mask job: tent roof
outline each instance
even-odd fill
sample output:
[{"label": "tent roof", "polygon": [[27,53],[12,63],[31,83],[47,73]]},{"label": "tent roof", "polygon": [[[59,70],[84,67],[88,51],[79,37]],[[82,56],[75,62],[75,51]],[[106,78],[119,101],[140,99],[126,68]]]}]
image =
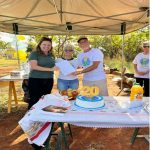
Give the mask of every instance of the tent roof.
[{"label": "tent roof", "polygon": [[126,24],[126,33],[139,29],[148,25],[149,23],[148,14],[149,10],[149,0],[0,0],[0,31],[3,32],[13,33],[13,28],[12,23],[18,23],[19,34],[26,34],[28,35],[33,34],[62,35],[69,34],[73,35],[86,34],[92,35],[97,34],[105,35],[110,34],[121,34],[121,25],[124,21]]}]

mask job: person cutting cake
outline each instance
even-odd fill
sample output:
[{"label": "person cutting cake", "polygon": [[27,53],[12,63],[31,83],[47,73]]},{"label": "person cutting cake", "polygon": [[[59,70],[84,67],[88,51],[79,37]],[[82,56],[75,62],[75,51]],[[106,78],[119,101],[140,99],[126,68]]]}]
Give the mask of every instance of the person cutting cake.
[{"label": "person cutting cake", "polygon": [[104,56],[101,50],[97,48],[94,48],[90,47],[90,44],[87,37],[85,36],[80,36],[77,42],[78,42],[79,47],[84,51],[80,53],[77,58],[79,66],[83,68],[81,71],[77,71],[72,74],[76,75],[83,74],[83,86],[95,86],[99,87],[100,90],[99,95],[106,96],[108,96],[107,83],[106,77],[103,66],[103,58]]}]

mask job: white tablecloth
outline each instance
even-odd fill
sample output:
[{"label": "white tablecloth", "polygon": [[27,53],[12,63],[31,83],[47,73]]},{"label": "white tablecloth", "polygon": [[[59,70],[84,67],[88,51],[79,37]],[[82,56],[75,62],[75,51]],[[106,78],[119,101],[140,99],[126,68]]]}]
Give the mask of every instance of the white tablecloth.
[{"label": "white tablecloth", "polygon": [[[40,121],[45,122],[49,121],[54,122],[66,122],[78,125],[89,126],[92,124],[98,127],[98,123],[99,124],[101,128],[102,126],[111,127],[137,127],[149,126],[149,116],[147,112],[142,108],[140,107],[132,109],[128,109],[129,103],[129,97],[104,97],[105,102],[105,106],[103,109],[95,110],[86,109],[80,108],[74,105],[74,103],[72,100],[72,106],[70,110],[66,113],[61,115],[50,115],[50,113],[45,111],[41,110],[34,111],[33,115],[37,117],[32,118],[34,122],[35,121]],[[148,103],[148,98],[144,98],[144,103]]]},{"label": "white tablecloth", "polygon": [[[144,107],[138,107],[133,109],[129,109],[130,101],[129,102],[129,97],[107,97],[109,96],[104,97],[105,104],[104,108],[98,110],[94,109],[85,109],[78,107],[74,105],[74,101],[71,102],[71,106],[69,110],[65,113],[56,113],[43,111],[42,108],[43,108],[50,105],[62,106],[67,104],[65,103],[54,95],[50,94],[43,97],[38,103],[34,105],[33,109],[26,114],[26,115],[19,123],[25,132],[32,131],[34,125],[34,129],[37,128],[41,129],[34,132],[35,135],[30,135],[30,139],[35,139],[39,142],[36,143],[36,140],[34,143],[41,145],[43,142],[47,137],[51,128],[51,124],[48,124],[48,122],[66,122],[74,125],[86,127],[112,128],[133,127],[148,127],[149,125],[149,115],[144,109]],[[144,104],[149,103],[149,98],[143,98]],[[44,131],[46,130],[49,132]],[[44,132],[45,134],[42,135]]]}]

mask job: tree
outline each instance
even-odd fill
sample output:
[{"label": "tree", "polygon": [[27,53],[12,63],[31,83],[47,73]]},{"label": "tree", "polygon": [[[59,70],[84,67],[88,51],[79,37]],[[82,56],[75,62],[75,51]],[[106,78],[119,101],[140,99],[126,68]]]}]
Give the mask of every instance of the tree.
[{"label": "tree", "polygon": [[11,44],[7,42],[1,41],[0,42],[0,48],[2,49],[11,48]]},{"label": "tree", "polygon": [[148,40],[149,40],[149,32],[146,28],[146,30],[141,30],[134,32],[131,33],[126,35],[125,40],[125,49],[124,53],[125,55],[126,61],[132,61],[137,53],[141,52],[142,47],[140,46],[142,46],[142,42]]},{"label": "tree", "polygon": [[[112,59],[113,58],[117,58],[121,57],[122,53],[122,36],[120,35],[109,35],[105,36],[97,35],[89,35],[88,37],[92,47],[100,48],[103,51],[104,55]],[[136,54],[141,51],[141,46],[142,42],[149,39],[149,29],[147,26],[146,28],[130,33],[125,35],[125,42],[124,53],[126,61],[132,61]],[[60,57],[62,54],[62,52],[64,44],[69,43],[73,44],[75,46],[75,50],[76,52],[75,56],[82,51],[79,47],[77,43],[78,36],[66,35],[67,36],[61,35],[56,36],[52,35],[54,36],[46,36],[52,38],[53,46],[53,52],[56,57]],[[33,50],[39,41],[44,35],[34,35],[36,36],[31,36],[31,40],[29,40],[29,43],[27,48],[27,52],[31,52],[31,50]]]},{"label": "tree", "polygon": [[11,44],[9,42],[5,42],[0,40],[0,52],[1,56],[5,57],[5,52],[9,49],[11,49]]}]

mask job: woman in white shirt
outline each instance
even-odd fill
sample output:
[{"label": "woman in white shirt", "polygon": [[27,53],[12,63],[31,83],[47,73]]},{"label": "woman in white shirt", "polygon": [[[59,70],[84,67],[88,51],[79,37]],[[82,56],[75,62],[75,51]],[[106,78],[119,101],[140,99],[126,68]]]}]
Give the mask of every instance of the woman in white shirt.
[{"label": "woman in white shirt", "polygon": [[[57,82],[57,87],[59,91],[61,91],[69,89],[76,89],[74,90],[78,89],[79,85],[79,81],[76,75],[63,75],[61,71],[60,70],[59,75]],[[67,60],[76,70],[78,66],[77,59],[73,58],[74,49],[73,45],[69,44],[68,44],[64,46],[62,57],[57,59],[56,62],[56,63],[59,62],[66,60]]]},{"label": "woman in white shirt", "polygon": [[150,41],[147,41],[143,43],[143,52],[136,55],[135,59],[133,61],[135,73],[134,76],[136,78],[136,82],[138,83],[142,86],[144,86],[144,96],[149,96],[149,83],[150,73],[149,75],[150,69],[150,56],[149,51]]}]

